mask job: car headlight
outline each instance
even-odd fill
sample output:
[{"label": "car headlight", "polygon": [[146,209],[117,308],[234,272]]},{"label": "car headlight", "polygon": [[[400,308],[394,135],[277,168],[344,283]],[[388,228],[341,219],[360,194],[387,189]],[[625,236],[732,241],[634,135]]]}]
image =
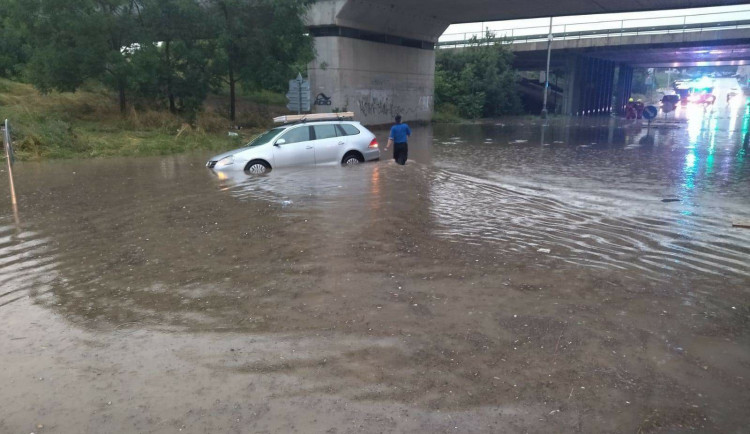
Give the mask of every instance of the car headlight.
[{"label": "car headlight", "polygon": [[234,156],[232,155],[227,157],[226,157],[218,161],[215,167],[225,167],[234,164]]}]

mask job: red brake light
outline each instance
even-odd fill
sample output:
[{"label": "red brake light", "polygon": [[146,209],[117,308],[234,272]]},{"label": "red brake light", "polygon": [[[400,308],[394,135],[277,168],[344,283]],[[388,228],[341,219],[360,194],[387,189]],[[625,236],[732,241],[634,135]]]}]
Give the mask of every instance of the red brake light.
[{"label": "red brake light", "polygon": [[374,138],[369,145],[369,148],[376,148],[378,147],[378,143],[376,138]]}]

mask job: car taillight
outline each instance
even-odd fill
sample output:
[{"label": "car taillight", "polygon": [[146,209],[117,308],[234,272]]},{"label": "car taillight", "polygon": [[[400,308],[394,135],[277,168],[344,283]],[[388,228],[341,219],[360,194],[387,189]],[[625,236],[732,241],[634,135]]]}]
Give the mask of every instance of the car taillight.
[{"label": "car taillight", "polygon": [[377,139],[374,138],[369,145],[369,148],[378,148],[378,144]]}]

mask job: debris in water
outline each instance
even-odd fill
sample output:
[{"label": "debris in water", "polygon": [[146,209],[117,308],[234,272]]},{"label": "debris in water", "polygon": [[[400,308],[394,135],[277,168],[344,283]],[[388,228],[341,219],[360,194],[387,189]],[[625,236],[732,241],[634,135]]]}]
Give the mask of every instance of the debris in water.
[{"label": "debris in water", "polygon": [[292,205],[294,203],[290,200],[285,200],[281,202],[282,207],[287,207]]},{"label": "debris in water", "polygon": [[733,227],[742,228],[746,228],[750,229],[750,222],[733,222],[732,225]]},{"label": "debris in water", "polygon": [[663,201],[662,202],[668,203],[671,202],[677,202],[681,201],[680,199],[676,198],[665,198],[661,200]]},{"label": "debris in water", "polygon": [[539,249],[538,248],[537,252],[542,253],[550,253],[551,251],[551,249],[543,248]]}]

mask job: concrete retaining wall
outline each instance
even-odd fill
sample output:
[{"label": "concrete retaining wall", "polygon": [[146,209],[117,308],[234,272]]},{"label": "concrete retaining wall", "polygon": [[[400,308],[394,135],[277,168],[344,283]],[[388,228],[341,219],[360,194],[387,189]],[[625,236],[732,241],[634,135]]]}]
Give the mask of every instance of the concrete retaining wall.
[{"label": "concrete retaining wall", "polygon": [[433,106],[435,51],[399,46],[337,36],[315,38],[317,57],[308,67],[312,99],[321,93],[331,98],[331,105],[313,107],[313,112],[330,112],[336,109],[354,111],[361,122],[372,125],[392,123],[395,114],[401,114],[405,120],[431,120]]}]

